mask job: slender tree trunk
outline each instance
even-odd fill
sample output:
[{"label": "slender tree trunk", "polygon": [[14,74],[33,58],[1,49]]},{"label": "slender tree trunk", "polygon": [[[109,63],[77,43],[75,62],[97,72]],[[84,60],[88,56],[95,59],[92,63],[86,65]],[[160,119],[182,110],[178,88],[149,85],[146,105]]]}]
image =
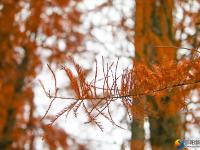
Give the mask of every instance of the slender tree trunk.
[{"label": "slender tree trunk", "polygon": [[141,122],[134,120],[133,120],[131,124],[131,131],[132,135],[131,140],[131,150],[142,150],[144,147],[144,139],[145,141],[144,136],[144,129],[143,124],[145,123],[141,121]]},{"label": "slender tree trunk", "polygon": [[[154,63],[160,63],[165,60],[170,59],[176,59],[176,50],[168,48],[169,49],[163,48],[157,48],[154,46],[168,46],[176,44],[174,39],[173,30],[173,18],[172,13],[174,5],[174,0],[136,0],[135,25],[135,34],[134,38],[135,44],[136,60],[148,64],[149,66]],[[175,149],[174,144],[175,139],[180,137],[180,131],[178,131],[177,125],[180,124],[180,117],[178,114],[173,116],[167,116],[166,111],[167,113],[167,105],[170,101],[170,97],[168,96],[159,99],[163,102],[163,106],[164,110],[159,110],[156,101],[153,97],[147,96],[146,100],[152,104],[153,108],[158,114],[154,116],[149,115],[151,138],[150,140],[153,150],[159,149],[165,150],[169,150]],[[138,138],[137,134],[141,135],[141,130],[143,130],[143,126],[137,124],[133,122],[134,125],[132,126],[136,130],[132,130],[132,134],[133,144],[135,141],[133,140]],[[135,149],[133,146],[131,150]],[[144,141],[143,137],[141,141]]]},{"label": "slender tree trunk", "polygon": [[7,110],[7,119],[2,132],[2,138],[0,140],[0,149],[5,150],[9,150],[11,146],[12,142],[12,140],[11,136],[15,122],[15,116],[14,118],[15,114],[14,116],[15,110],[12,108],[14,107],[9,107]]},{"label": "slender tree trunk", "polygon": [[[22,93],[22,89],[24,85],[25,73],[27,68],[28,60],[28,56],[27,51],[28,50],[24,49],[25,51],[25,55],[21,63],[14,69],[18,69],[15,71],[19,73],[17,73],[17,79],[15,83],[14,81],[12,87],[13,85],[14,92],[8,94],[13,94],[12,97],[6,100],[5,100],[7,104],[7,107],[5,107],[7,115],[7,118],[1,131],[2,131],[0,139],[0,149],[5,150],[10,150],[12,147],[12,143],[14,142],[12,137],[14,130],[15,125],[16,123],[16,119],[17,109],[15,105],[14,105],[16,102],[16,96],[21,94]],[[13,80],[9,78],[13,78],[10,76],[6,77],[5,76],[6,80]],[[9,43],[9,39],[7,42]]]}]

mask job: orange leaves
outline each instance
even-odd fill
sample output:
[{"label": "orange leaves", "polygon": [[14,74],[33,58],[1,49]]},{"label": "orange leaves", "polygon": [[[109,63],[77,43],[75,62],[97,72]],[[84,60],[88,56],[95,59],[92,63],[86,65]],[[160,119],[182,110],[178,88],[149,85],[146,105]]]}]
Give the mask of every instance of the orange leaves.
[{"label": "orange leaves", "polygon": [[13,94],[14,90],[14,86],[11,84],[8,84],[4,85],[3,91],[2,91],[5,95],[10,96]]},{"label": "orange leaves", "polygon": [[90,92],[89,85],[87,83],[85,77],[86,79],[86,75],[85,73],[82,69],[78,64],[74,63],[74,66],[76,70],[76,72],[78,75],[78,77],[75,76],[69,68],[64,67],[62,68],[66,73],[66,74],[68,77],[70,81],[70,86],[75,93],[76,95],[76,99],[89,98],[91,97]]},{"label": "orange leaves", "polygon": [[55,0],[55,1],[60,7],[64,7],[67,6],[70,0]]},{"label": "orange leaves", "polygon": [[66,68],[64,68],[65,71],[70,80],[71,87],[75,93],[76,94],[76,98],[80,98],[81,96],[78,83],[77,80],[77,79],[73,74],[70,69]]},{"label": "orange leaves", "polygon": [[[77,48],[81,45],[83,38],[81,33],[77,30],[77,26],[81,23],[80,19],[81,13],[76,8],[76,6],[68,5],[70,0],[37,1],[33,0],[26,1],[22,0],[2,0],[0,6],[0,82],[0,117],[1,115],[0,124],[0,145],[1,149],[24,149],[24,145],[28,145],[29,149],[34,149],[35,144],[30,144],[31,142],[35,143],[34,138],[42,137],[38,134],[32,135],[33,138],[29,144],[29,136],[24,132],[32,130],[38,133],[44,130],[36,120],[40,120],[40,116],[35,116],[37,113],[34,104],[34,95],[33,88],[35,88],[34,79],[41,70],[41,63],[49,58],[55,63],[59,63],[66,59],[66,52],[70,51],[77,52]],[[66,139],[62,135],[66,133],[57,131],[59,137],[59,133],[61,138],[54,139],[54,144]],[[59,40],[63,40],[62,48],[59,48],[58,44]],[[57,88],[52,96],[57,96]],[[81,1],[72,1],[74,5]],[[51,105],[55,99],[51,97]],[[13,109],[13,114],[8,112]],[[60,147],[56,145],[53,149]],[[52,37],[56,40],[52,42]],[[47,44],[49,39],[51,44]],[[5,144],[5,148],[1,147]],[[56,80],[55,75],[53,80]],[[47,132],[51,132],[49,129]],[[7,142],[8,139],[11,142]],[[13,132],[17,130],[18,132]]]},{"label": "orange leaves", "polygon": [[86,73],[82,68],[82,67],[75,63],[74,63],[76,71],[77,71],[79,84],[80,84],[81,92],[81,96],[84,97],[88,98],[92,96],[90,90],[90,88],[86,81]]},{"label": "orange leaves", "polygon": [[68,18],[71,22],[72,24],[76,25],[80,24],[80,21],[81,13],[74,7],[70,13],[68,13]]},{"label": "orange leaves", "polygon": [[[71,99],[72,103],[68,106],[67,106],[57,114],[55,118],[52,122],[56,120],[65,113],[69,114],[68,113],[73,110],[75,116],[77,116],[77,112],[80,107],[84,110],[88,119],[88,122],[95,123],[98,127],[102,129],[101,126],[97,120],[97,116],[102,116],[109,120],[112,124],[116,125],[112,118],[112,113],[110,110],[110,105],[115,102],[120,101],[126,110],[131,112],[134,118],[143,118],[146,113],[151,114],[156,114],[155,110],[169,110],[174,113],[175,113],[185,106],[185,100],[182,98],[180,96],[184,90],[196,83],[200,83],[199,76],[194,72],[199,72],[196,65],[193,64],[198,63],[200,58],[196,58],[195,60],[189,61],[183,60],[178,63],[171,61],[167,62],[161,66],[154,65],[150,68],[143,64],[138,63],[134,63],[132,69],[125,69],[120,76],[117,77],[116,73],[117,71],[117,64],[114,70],[112,68],[114,64],[104,66],[104,60],[103,63],[103,79],[99,80],[97,79],[99,78],[97,72],[98,67],[96,65],[96,71],[94,79],[90,82],[86,82],[86,75],[82,67],[74,62],[74,67],[76,71],[77,76],[69,68],[63,67],[63,69],[68,77],[70,81],[70,86],[72,90],[75,94],[75,97],[62,97],[58,96],[46,95],[50,98]],[[155,97],[154,102],[145,99],[146,95]],[[102,81],[102,86],[97,88],[96,83]],[[170,100],[165,99],[167,94],[170,94]],[[101,92],[101,95],[96,94]],[[169,109],[165,109],[166,106]],[[188,95],[187,90],[185,91]]]},{"label": "orange leaves", "polygon": [[43,139],[47,144],[48,142],[48,147],[49,145],[50,150],[54,150],[58,147],[60,147],[64,150],[67,150],[68,148],[67,139],[68,141],[68,136],[63,129],[59,128],[56,128],[52,126],[44,126],[46,125],[42,126],[42,128],[43,128],[45,132],[44,133]]}]

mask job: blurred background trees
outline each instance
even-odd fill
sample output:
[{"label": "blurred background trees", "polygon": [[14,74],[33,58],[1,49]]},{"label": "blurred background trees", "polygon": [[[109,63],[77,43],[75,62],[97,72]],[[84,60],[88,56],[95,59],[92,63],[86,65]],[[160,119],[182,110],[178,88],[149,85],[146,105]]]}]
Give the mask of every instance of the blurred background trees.
[{"label": "blurred background trees", "polygon": [[[200,17],[199,19],[200,3],[198,0],[190,0],[186,1],[180,0],[147,0],[129,0],[125,1],[121,0],[107,0],[103,1],[83,0],[79,0],[75,1],[71,0],[2,0],[0,3],[0,78],[0,112],[1,116],[0,123],[0,149],[36,149],[36,142],[43,137],[44,146],[50,149],[55,149],[61,147],[64,149],[70,149],[72,144],[77,149],[84,149],[84,146],[58,126],[46,126],[46,121],[41,121],[41,115],[35,106],[34,96],[35,78],[40,74],[43,67],[47,63],[55,69],[66,63],[71,61],[70,57],[75,58],[81,61],[85,62],[86,74],[90,74],[95,65],[89,65],[101,56],[103,56],[112,62],[119,56],[122,63],[131,65],[132,59],[150,66],[153,64],[158,64],[162,65],[167,60],[173,60],[179,62],[182,58],[193,59],[193,52],[180,49],[157,47],[155,46],[169,46],[199,48]],[[173,143],[175,139],[184,137],[188,131],[188,124],[199,124],[199,120],[195,110],[186,112],[182,115],[174,108],[177,103],[170,103],[175,99],[184,99],[188,104],[188,109],[194,109],[192,103],[196,103],[194,108],[198,110],[199,86],[194,86],[191,88],[182,89],[178,94],[165,92],[158,96],[147,96],[144,99],[152,104],[156,113],[156,117],[146,113],[140,121],[133,120],[132,122],[128,121],[125,111],[119,121],[130,125],[130,129],[132,136],[130,149],[143,149],[148,142],[151,143],[152,149],[174,149]],[[145,137],[147,133],[143,130],[145,122],[150,124],[150,139]],[[192,102],[194,93],[197,95],[197,100]],[[121,150],[129,142],[125,141],[121,146]],[[187,115],[193,116],[187,121]]]},{"label": "blurred background trees", "polygon": [[[197,8],[196,12],[192,10],[195,6],[192,4],[198,2],[192,1],[176,1],[170,0],[164,1],[160,0],[156,1],[153,0],[147,1],[136,0],[135,23],[135,33],[134,37],[135,45],[136,60],[145,63],[149,66],[153,64],[160,64],[167,63],[167,60],[173,60],[178,62],[181,60],[180,56],[180,51],[170,46],[175,46],[180,47],[185,45],[192,48],[198,48],[200,44],[197,44],[199,40],[199,20],[195,18],[199,12],[199,8]],[[181,99],[185,99],[186,95],[189,95],[190,90],[182,90],[181,93],[177,92],[166,92],[158,96],[147,96],[144,100],[152,102],[153,108],[157,112],[156,117],[150,114],[146,116],[149,122],[150,126],[150,135],[151,133],[150,142],[153,149],[176,149],[173,144],[173,141],[179,137],[185,139],[185,127],[186,127],[183,113],[176,112],[178,106],[174,102],[179,99],[181,103]],[[133,134],[132,136],[133,140],[132,149],[137,149],[136,147],[138,146],[137,141],[134,146],[134,140],[138,139],[144,141],[145,137],[142,130],[144,130],[143,125],[138,124],[134,119],[132,125]],[[181,18],[177,12],[181,10],[183,13]],[[188,56],[191,60],[192,52],[189,52]],[[194,31],[193,34],[191,32],[187,31],[189,28]],[[186,23],[186,15],[188,18],[188,23]],[[186,25],[189,23],[190,27]],[[167,49],[166,50],[166,46],[169,46]],[[182,19],[176,19],[179,17]],[[174,107],[174,110],[171,109]]]},{"label": "blurred background trees", "polygon": [[[84,50],[81,49],[83,35],[75,29],[80,25],[80,12],[76,9],[76,5],[80,2],[53,0],[54,1],[18,0],[4,0],[0,2],[0,79],[0,87],[1,91],[0,96],[0,111],[1,117],[0,122],[0,149],[35,149],[36,145],[35,141],[39,138],[44,137],[43,141],[50,149],[54,149],[61,147],[68,150],[68,146],[67,142],[68,136],[63,129],[53,126],[49,127],[40,121],[40,115],[36,112],[33,89],[34,86],[33,81],[42,68],[43,63],[48,61],[50,63],[61,63],[65,61],[67,54],[80,53]],[[48,40],[55,41],[53,42],[48,42]],[[63,44],[62,48],[59,47]]]}]

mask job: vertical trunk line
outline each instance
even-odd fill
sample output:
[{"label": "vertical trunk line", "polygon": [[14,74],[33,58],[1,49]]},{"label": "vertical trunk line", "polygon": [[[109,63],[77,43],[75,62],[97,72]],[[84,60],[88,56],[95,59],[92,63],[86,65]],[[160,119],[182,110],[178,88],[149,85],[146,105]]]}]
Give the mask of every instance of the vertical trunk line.
[{"label": "vertical trunk line", "polygon": [[[173,35],[173,20],[172,15],[174,0],[147,0],[149,1],[143,0],[136,0],[135,25],[135,33],[134,37],[135,43],[135,49],[136,55],[135,59],[140,62],[144,62],[148,65],[151,66],[152,63],[158,63],[162,62],[163,58],[168,59],[176,59],[176,50],[170,49],[161,49],[163,48],[156,49],[155,46],[170,45],[168,46],[175,44],[175,39]],[[171,150],[175,149],[174,142],[176,138],[180,138],[180,133],[177,127],[181,124],[180,115],[176,114],[172,116],[167,116],[166,113],[159,109],[157,105],[156,100],[154,97],[147,96],[145,100],[153,106],[154,111],[158,112],[157,116],[148,115],[150,126],[151,138],[150,138],[152,149],[161,150]],[[138,139],[144,142],[144,132],[140,132],[145,129],[133,120],[132,125],[132,143],[136,143],[134,144],[137,145],[137,139]],[[170,102],[170,96],[167,96],[160,99],[163,103],[163,107],[166,107],[165,110],[167,111],[167,103]],[[140,150],[144,149],[144,147],[141,147]],[[136,147],[131,148],[132,150]]]}]

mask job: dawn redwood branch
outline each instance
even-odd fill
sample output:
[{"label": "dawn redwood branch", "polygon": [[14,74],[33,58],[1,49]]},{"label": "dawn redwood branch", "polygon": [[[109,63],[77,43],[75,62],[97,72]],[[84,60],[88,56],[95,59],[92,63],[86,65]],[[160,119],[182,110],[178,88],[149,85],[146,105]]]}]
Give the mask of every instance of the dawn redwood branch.
[{"label": "dawn redwood branch", "polygon": [[199,80],[192,82],[175,84],[170,86],[167,86],[162,88],[147,92],[148,93],[139,93],[135,94],[119,95],[115,96],[117,95],[115,95],[99,97],[86,97],[80,98],[70,97],[54,96],[50,95],[50,93],[45,92],[47,96],[47,97],[55,99],[59,99],[72,100],[98,100],[111,99],[111,101],[116,101],[116,99],[121,98],[132,97],[143,96],[154,93],[173,88],[185,86],[189,85],[196,84],[200,83],[200,80]]}]

